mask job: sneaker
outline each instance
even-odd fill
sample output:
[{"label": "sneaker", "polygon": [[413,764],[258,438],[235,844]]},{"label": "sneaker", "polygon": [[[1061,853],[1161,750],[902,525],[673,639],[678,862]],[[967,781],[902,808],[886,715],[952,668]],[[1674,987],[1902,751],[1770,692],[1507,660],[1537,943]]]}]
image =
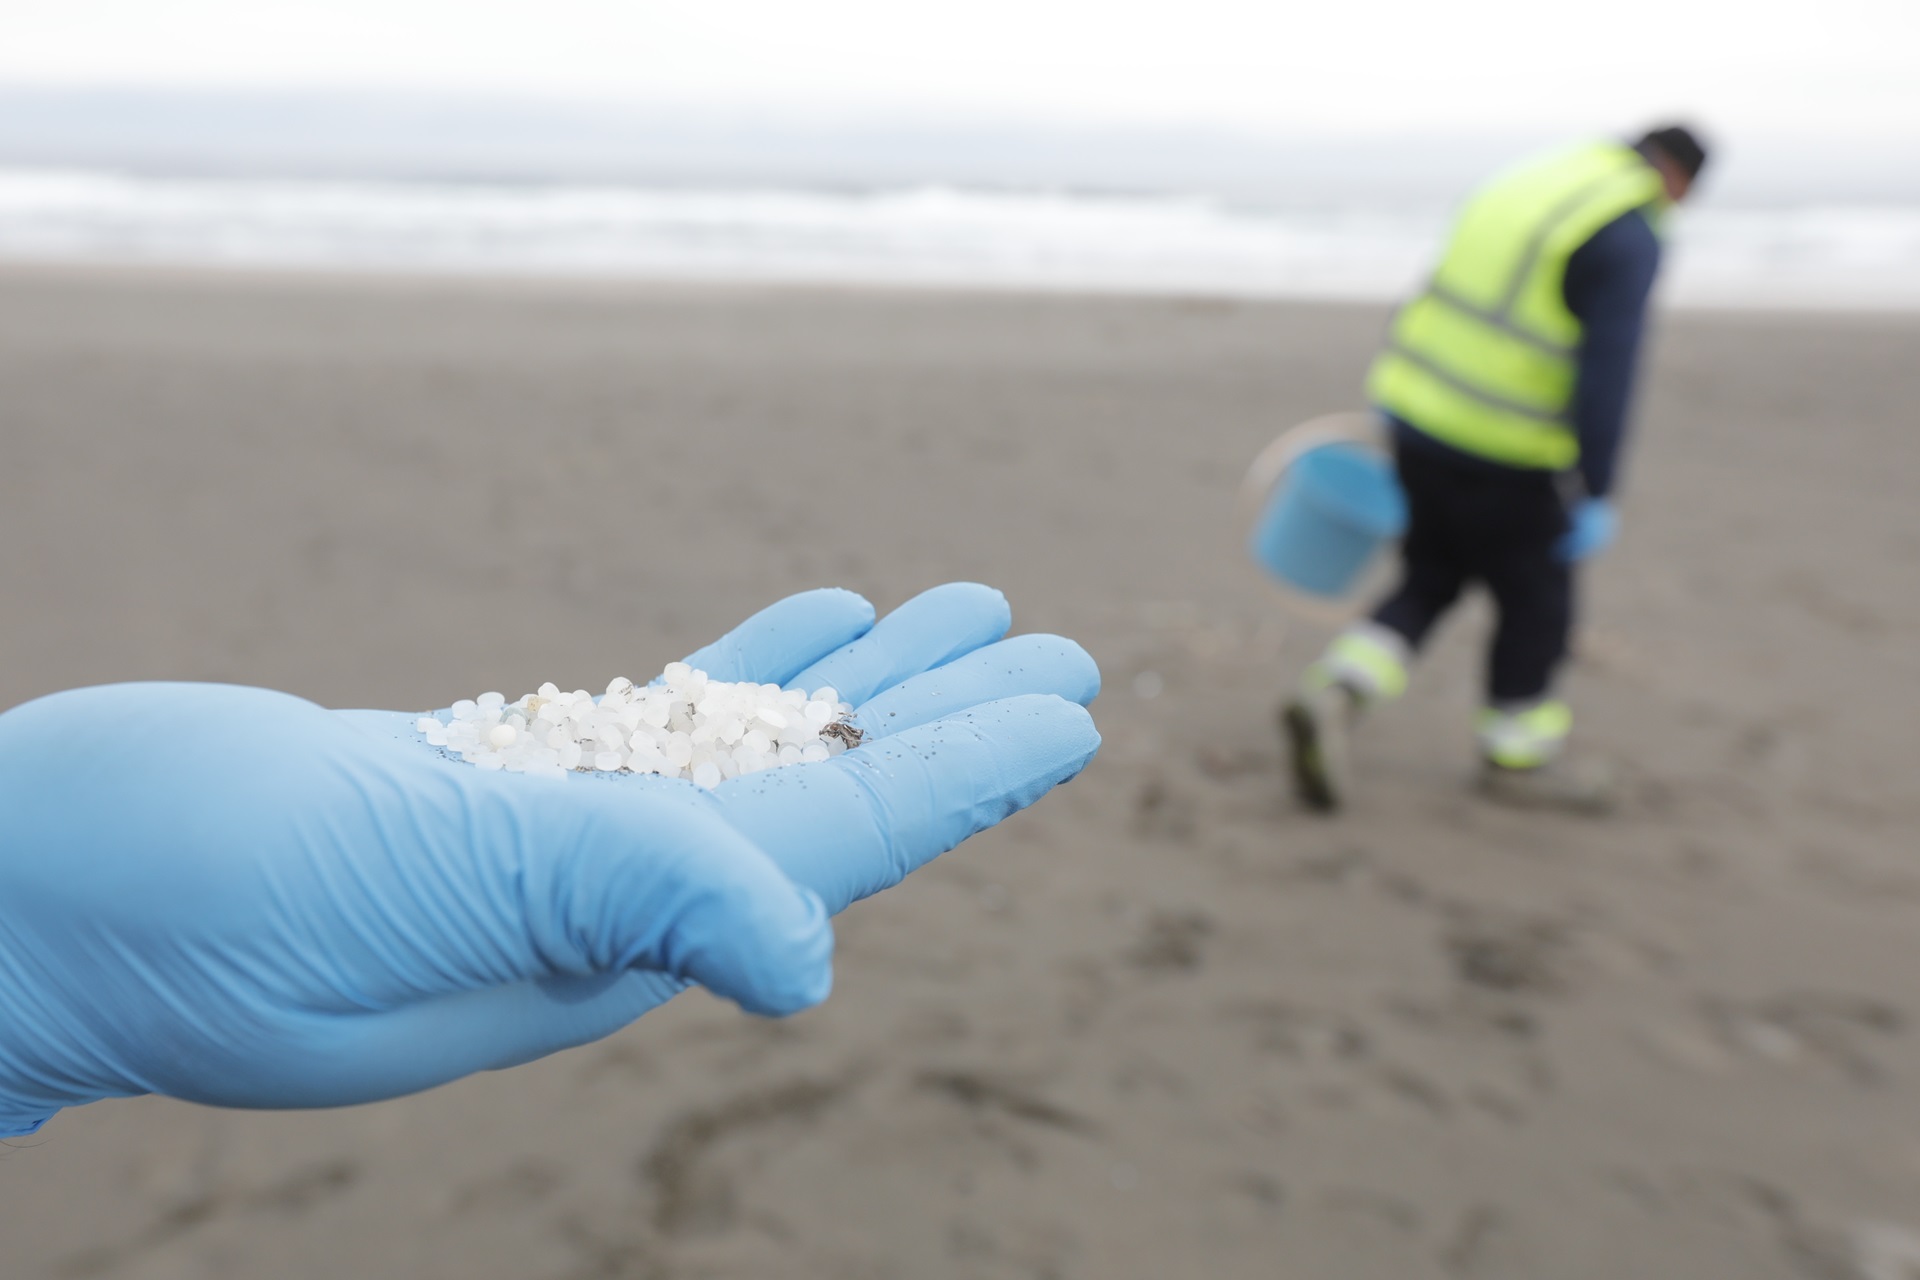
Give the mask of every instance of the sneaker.
[{"label": "sneaker", "polygon": [[1477,786],[1484,797],[1519,809],[1556,810],[1593,815],[1606,813],[1614,806],[1617,790],[1612,769],[1600,759],[1560,756],[1542,765],[1525,768],[1511,768],[1484,761]]},{"label": "sneaker", "polygon": [[1280,725],[1289,745],[1292,776],[1297,796],[1309,807],[1326,813],[1339,809],[1347,798],[1349,783],[1347,739],[1357,703],[1352,692],[1342,684],[1334,683],[1296,695],[1281,708]]}]

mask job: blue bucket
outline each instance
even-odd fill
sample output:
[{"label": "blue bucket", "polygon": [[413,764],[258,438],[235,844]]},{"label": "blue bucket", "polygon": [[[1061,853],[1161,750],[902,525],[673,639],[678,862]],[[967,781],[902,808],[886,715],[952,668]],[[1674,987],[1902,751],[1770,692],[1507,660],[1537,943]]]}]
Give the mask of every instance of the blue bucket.
[{"label": "blue bucket", "polygon": [[1255,561],[1278,580],[1315,596],[1338,599],[1352,590],[1379,549],[1405,532],[1407,503],[1390,464],[1374,453],[1357,445],[1338,443],[1317,447],[1301,455],[1282,477],[1255,523],[1249,547]]}]

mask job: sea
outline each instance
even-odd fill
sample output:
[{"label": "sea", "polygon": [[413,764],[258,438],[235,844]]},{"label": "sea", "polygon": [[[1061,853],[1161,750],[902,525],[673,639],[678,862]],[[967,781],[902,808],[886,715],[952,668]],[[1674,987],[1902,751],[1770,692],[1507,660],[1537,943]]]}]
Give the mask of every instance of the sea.
[{"label": "sea", "polygon": [[[1013,130],[883,133],[818,123],[798,133],[749,124],[649,120],[645,130],[601,131],[586,148],[564,118],[517,130],[512,148],[475,149],[487,121],[448,112],[377,134],[391,145],[369,146],[383,112],[357,103],[353,129],[307,102],[276,108],[306,130],[273,130],[275,104],[246,103],[247,132],[232,128],[233,111],[88,99],[82,107],[0,96],[0,261],[296,270],[564,276],[603,279],[793,283],[1380,301],[1404,295],[1423,277],[1458,199],[1515,141],[1452,148],[1280,146],[1167,137],[1032,137]],[[1792,159],[1771,164],[1776,180],[1724,183],[1671,218],[1664,300],[1679,306],[1920,310],[1920,193],[1828,179],[1796,184]],[[22,124],[31,107],[46,129]]]}]

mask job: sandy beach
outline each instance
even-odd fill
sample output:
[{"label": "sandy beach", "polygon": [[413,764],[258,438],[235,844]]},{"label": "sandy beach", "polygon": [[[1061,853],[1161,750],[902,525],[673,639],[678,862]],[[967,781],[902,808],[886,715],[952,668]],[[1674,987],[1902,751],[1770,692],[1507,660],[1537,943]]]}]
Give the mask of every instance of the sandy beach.
[{"label": "sandy beach", "polygon": [[1081,780],[841,919],[836,992],[827,1006],[775,1024],[693,993],[603,1043],[405,1100],[330,1113],[247,1115],[146,1098],[79,1108],[0,1154],[0,1275],[38,1277],[533,1280],[1332,1278],[1914,1280],[1920,1273],[1920,559],[1920,317],[1693,312],[1660,318],[1628,470],[1622,544],[1592,572],[1571,692],[1586,745],[1621,761],[1627,802],[1605,821],[1509,814],[1467,794],[1483,607],[1446,626],[1404,700],[1364,727],[1358,805],[1334,822],[1297,811],[1283,785],[1271,706],[1328,630],[1288,609],[1245,559],[1232,501],[1244,465],[1283,426],[1353,404],[1387,312],[1379,306],[13,269],[0,274],[0,708],[74,684],[163,677],[270,685],[334,706],[439,707],[478,691],[648,675],[788,590],[842,584],[888,608],[933,582],[977,578],[1007,591],[1019,630],[1070,634],[1101,661],[1103,753]]}]

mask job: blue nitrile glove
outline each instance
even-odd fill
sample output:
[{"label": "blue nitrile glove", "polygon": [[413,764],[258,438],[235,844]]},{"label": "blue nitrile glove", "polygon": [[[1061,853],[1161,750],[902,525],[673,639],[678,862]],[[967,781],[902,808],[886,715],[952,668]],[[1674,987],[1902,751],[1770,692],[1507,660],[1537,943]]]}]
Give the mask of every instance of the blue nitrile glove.
[{"label": "blue nitrile glove", "polygon": [[547,780],[474,768],[425,745],[409,712],[333,712],[279,692],[219,685],[119,685],[53,694],[0,717],[0,1136],[28,1133],[63,1106],[149,1091],[219,1105],[283,1108],[347,1104],[399,1095],[601,1038],[695,981],[757,1013],[785,1014],[824,999],[830,983],[830,914],[880,889],[1078,773],[1099,743],[1083,704],[1097,693],[1098,670],[1080,647],[1052,635],[1001,640],[1011,622],[1004,598],[987,587],[956,583],[924,593],[878,623],[868,602],[846,591],[812,591],[774,605],[688,660],[720,679],[837,687],[870,740],[833,760],[746,775],[710,791],[659,776],[579,775]]},{"label": "blue nitrile glove", "polygon": [[1556,545],[1556,552],[1564,562],[1580,563],[1607,549],[1617,536],[1618,514],[1609,499],[1589,497],[1580,501],[1570,513],[1569,528]]}]

